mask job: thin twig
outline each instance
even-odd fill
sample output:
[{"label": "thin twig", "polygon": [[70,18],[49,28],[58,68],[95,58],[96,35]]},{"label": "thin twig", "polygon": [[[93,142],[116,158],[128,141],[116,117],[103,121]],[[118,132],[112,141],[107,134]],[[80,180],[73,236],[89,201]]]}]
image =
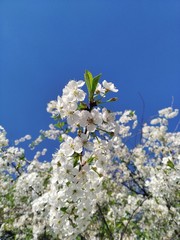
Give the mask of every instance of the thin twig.
[{"label": "thin twig", "polygon": [[148,197],[149,195],[143,187],[144,186],[139,185],[141,184],[137,182],[132,173],[130,173],[130,175],[135,183],[144,193],[144,195]]},{"label": "thin twig", "polygon": [[176,132],[178,129],[180,125],[180,120],[179,120],[173,132]]},{"label": "thin twig", "polygon": [[111,231],[108,225],[103,213],[99,204],[97,202],[97,206],[102,220],[106,227],[109,237],[110,240],[113,240],[113,236]]},{"label": "thin twig", "polygon": [[129,224],[133,217],[135,213],[139,208],[139,207],[143,205],[143,204],[147,199],[146,197],[134,210],[131,215],[126,225],[125,226],[124,230],[122,231],[120,240],[123,240],[123,237],[126,231]]}]

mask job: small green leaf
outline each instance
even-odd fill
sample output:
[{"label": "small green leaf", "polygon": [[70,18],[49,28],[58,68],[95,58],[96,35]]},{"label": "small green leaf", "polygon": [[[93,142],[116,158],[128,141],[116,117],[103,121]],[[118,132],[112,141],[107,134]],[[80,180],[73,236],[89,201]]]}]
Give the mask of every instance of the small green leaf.
[{"label": "small green leaf", "polygon": [[50,179],[50,176],[48,176],[44,179],[43,186],[46,187],[47,187],[49,183]]},{"label": "small green leaf", "polygon": [[73,155],[74,159],[73,160],[73,167],[76,167],[79,163],[79,154],[75,153]]},{"label": "small green leaf", "polygon": [[96,157],[91,156],[87,161],[90,165],[91,164],[95,158]]},{"label": "small green leaf", "polygon": [[74,159],[73,163],[73,167],[76,167],[78,164],[78,159]]},{"label": "small green leaf", "polygon": [[64,122],[59,122],[56,124],[53,125],[58,128],[62,128],[65,124]]},{"label": "small green leaf", "polygon": [[62,207],[60,210],[65,213],[66,213],[66,212],[68,208],[69,207]]},{"label": "small green leaf", "polygon": [[69,180],[66,184],[67,187],[69,187],[71,183]]},{"label": "small green leaf", "polygon": [[57,116],[52,116],[52,118],[56,121],[61,120],[61,116],[59,115],[55,115]]},{"label": "small green leaf", "polygon": [[135,111],[132,111],[129,113],[129,117],[133,117],[135,113]]},{"label": "small green leaf", "polygon": [[84,110],[88,109],[88,107],[84,102],[80,102],[78,108],[78,110]]},{"label": "small green leaf", "polygon": [[20,198],[23,203],[27,203],[28,199],[28,196],[23,196]]},{"label": "small green leaf", "polygon": [[168,167],[169,165],[169,167],[174,169],[174,163],[172,161],[168,160],[167,165]]},{"label": "small green leaf", "polygon": [[58,160],[57,165],[59,167],[61,167],[61,164]]},{"label": "small green leaf", "polygon": [[63,138],[61,134],[58,138],[59,141],[62,142],[63,142],[64,139]]},{"label": "small green leaf", "polygon": [[77,236],[76,239],[77,240],[81,240],[83,238],[81,236]]},{"label": "small green leaf", "polygon": [[98,83],[102,74],[100,74],[98,75],[93,78],[91,92],[93,98],[93,96],[95,91]]},{"label": "small green leaf", "polygon": [[93,77],[92,73],[87,70],[86,69],[84,76],[84,77],[87,87],[89,95],[89,100],[92,102],[93,101],[94,93],[96,89],[98,83],[101,76],[101,74],[98,75],[93,78]]},{"label": "small green leaf", "polygon": [[84,76],[84,77],[87,87],[89,95],[90,96],[91,95],[91,91],[93,78],[92,74],[87,70],[86,69]]}]

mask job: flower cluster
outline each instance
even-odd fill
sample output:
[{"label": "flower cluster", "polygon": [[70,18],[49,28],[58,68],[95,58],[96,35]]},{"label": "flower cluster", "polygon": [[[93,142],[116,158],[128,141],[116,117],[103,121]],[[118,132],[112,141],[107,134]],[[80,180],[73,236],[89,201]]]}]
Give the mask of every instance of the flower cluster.
[{"label": "flower cluster", "polygon": [[[127,141],[132,134],[133,129],[137,127],[137,117],[134,111],[128,110],[121,112],[112,112],[103,106],[104,102],[114,102],[116,98],[106,100],[109,93],[118,91],[113,83],[105,81],[100,83],[100,75],[93,77],[91,73],[86,70],[84,80],[71,80],[62,91],[62,96],[58,96],[56,100],[50,102],[47,107],[47,111],[51,113],[56,123],[50,125],[50,129],[45,131],[41,130],[40,136],[29,146],[33,149],[46,138],[59,141],[59,147],[53,155],[51,161],[39,161],[39,156],[46,154],[46,149],[37,152],[32,160],[25,159],[25,149],[9,146],[5,130],[0,127],[0,182],[1,186],[0,193],[0,236],[10,234],[16,239],[52,239],[56,240],[105,239],[179,239],[178,230],[180,215],[178,207],[179,202],[180,132],[168,132],[168,121],[179,113],[171,107],[159,111],[159,116],[152,120],[150,124],[144,124],[141,130],[139,143],[135,146],[130,148]],[[14,143],[18,144],[30,138],[29,134]],[[86,84],[88,93],[83,89]]]}]

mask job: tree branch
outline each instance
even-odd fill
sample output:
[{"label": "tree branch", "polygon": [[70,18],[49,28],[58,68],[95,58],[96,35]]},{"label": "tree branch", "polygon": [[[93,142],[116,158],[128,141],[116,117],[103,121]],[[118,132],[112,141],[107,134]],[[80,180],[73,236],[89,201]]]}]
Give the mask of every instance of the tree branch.
[{"label": "tree branch", "polygon": [[146,197],[134,210],[131,215],[126,225],[125,226],[124,230],[122,231],[120,240],[123,240],[123,237],[127,229],[129,224],[133,217],[135,213],[139,208],[139,207],[143,205],[143,204],[147,199]]},{"label": "tree branch", "polygon": [[103,213],[99,204],[97,202],[97,206],[102,220],[106,227],[109,237],[110,240],[113,240],[113,236],[111,231],[108,225]]}]

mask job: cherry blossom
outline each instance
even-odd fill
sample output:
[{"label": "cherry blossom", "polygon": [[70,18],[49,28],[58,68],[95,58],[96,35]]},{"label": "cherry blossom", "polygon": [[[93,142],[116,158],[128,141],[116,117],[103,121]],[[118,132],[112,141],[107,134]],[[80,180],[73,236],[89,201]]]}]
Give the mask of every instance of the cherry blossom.
[{"label": "cherry blossom", "polygon": [[140,131],[140,141],[132,147],[127,143],[137,129],[138,119],[134,111],[130,110],[113,112],[103,106],[109,91],[116,93],[118,90],[112,82],[105,81],[98,83],[99,79],[86,71],[88,75],[85,79],[89,94],[89,98],[83,89],[85,81],[70,80],[62,91],[62,96],[48,103],[47,110],[52,116],[55,122],[49,125],[49,130],[40,130],[40,135],[30,145],[32,151],[39,144],[47,138],[58,142],[58,147],[49,160],[44,160],[47,149],[38,150],[31,159],[27,159],[25,149],[21,148],[21,143],[31,139],[30,134],[15,141],[15,146],[9,144],[4,128],[0,126],[0,239],[9,234],[14,239],[32,239],[36,240],[43,239],[62,240],[60,239],[74,240],[111,239],[115,240],[132,239],[179,239],[178,230],[180,216],[179,205],[180,159],[180,132],[170,132],[168,126],[169,120],[178,115],[178,108],[174,110],[172,106],[159,111],[157,116],[148,123],[144,123]]}]

